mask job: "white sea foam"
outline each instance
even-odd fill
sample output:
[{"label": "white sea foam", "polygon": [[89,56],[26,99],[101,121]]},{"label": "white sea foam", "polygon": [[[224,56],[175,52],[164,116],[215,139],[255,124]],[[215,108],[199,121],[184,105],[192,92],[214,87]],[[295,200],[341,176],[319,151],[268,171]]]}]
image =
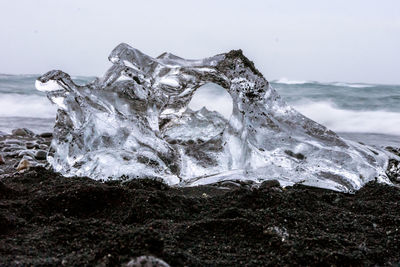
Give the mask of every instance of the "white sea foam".
[{"label": "white sea foam", "polygon": [[281,78],[281,79],[270,81],[273,83],[283,84],[292,85],[296,85],[309,83],[313,83],[312,81],[300,80],[290,80],[286,78]]},{"label": "white sea foam", "polygon": [[[331,102],[314,102],[306,100],[303,100],[290,104],[296,109],[308,117],[335,131],[342,132],[373,133],[400,135],[400,113],[381,110],[372,111],[364,110],[353,110],[341,109]],[[207,109],[216,111],[222,114],[225,118],[229,118],[232,112],[232,98],[226,93],[224,89],[213,84],[208,84],[199,89],[194,96],[189,106],[191,109],[196,110],[201,109],[204,105]]]},{"label": "white sea foam", "polygon": [[381,110],[374,111],[358,110],[349,110],[341,109],[329,102],[316,102],[302,101],[297,103],[292,104],[296,109],[308,117],[318,122],[335,131],[342,132],[350,132],[379,133],[396,135],[400,135],[400,113]]},{"label": "white sea foam", "polygon": [[341,87],[360,88],[367,88],[376,86],[376,85],[361,83],[356,83],[336,82],[320,82],[305,80],[291,80],[287,78],[281,78],[281,79],[270,81],[273,83],[280,84],[293,85],[312,84],[321,85],[334,86]]},{"label": "white sea foam", "polygon": [[359,83],[349,83],[337,82],[334,82],[330,83],[320,83],[323,84],[342,87],[359,88],[367,88],[374,87],[375,85]]},{"label": "white sea foam", "polygon": [[56,106],[49,104],[48,100],[45,96],[35,95],[8,94],[7,94],[0,94],[0,117],[24,117],[47,118],[55,118],[56,110],[57,110]]}]

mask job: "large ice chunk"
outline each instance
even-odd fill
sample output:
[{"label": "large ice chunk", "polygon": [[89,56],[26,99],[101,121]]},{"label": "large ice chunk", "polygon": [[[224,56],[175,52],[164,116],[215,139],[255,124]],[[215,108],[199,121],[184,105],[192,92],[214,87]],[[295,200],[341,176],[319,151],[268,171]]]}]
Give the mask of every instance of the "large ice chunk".
[{"label": "large ice chunk", "polygon": [[[188,186],[237,179],[259,182],[269,179],[277,179],[284,185],[299,183],[342,191],[354,190],[373,179],[389,183],[384,171],[387,167],[388,157],[383,151],[343,139],[323,126],[307,118],[286,104],[263,76],[239,50],[200,60],[186,60],[168,53],[152,58],[126,44],[119,44],[108,58],[113,64],[103,77],[83,86],[76,85],[67,74],[61,71],[50,71],[37,80],[38,89],[47,92],[49,99],[59,107],[55,125],[52,145],[53,155],[47,158],[55,170],[67,176],[80,175],[100,179],[108,179],[154,177],[160,178],[171,184]],[[223,86],[233,99],[233,113],[228,121],[217,113],[204,109],[194,112],[187,108],[196,89],[209,82]]]}]

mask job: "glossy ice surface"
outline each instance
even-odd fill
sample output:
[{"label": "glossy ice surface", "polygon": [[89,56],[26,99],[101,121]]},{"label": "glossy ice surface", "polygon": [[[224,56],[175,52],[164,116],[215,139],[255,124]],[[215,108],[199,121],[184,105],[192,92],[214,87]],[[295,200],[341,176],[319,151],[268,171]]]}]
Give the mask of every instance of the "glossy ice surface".
[{"label": "glossy ice surface", "polygon": [[[187,60],[168,53],[152,58],[126,44],[120,44],[111,53],[109,59],[113,64],[103,77],[83,86],[79,86],[72,81],[69,75],[61,71],[50,71],[36,81],[37,90],[46,91],[49,99],[59,107],[54,131],[52,147],[54,155],[47,157],[54,169],[67,176],[79,175],[99,179],[107,179],[155,177],[160,178],[170,184],[185,186],[213,183],[226,180],[250,180],[257,183],[270,179],[278,179],[283,186],[299,183],[342,191],[357,190],[365,183],[376,178],[380,181],[390,183],[385,173],[389,157],[383,151],[340,138],[337,134],[304,116],[285,103],[264,77],[239,50],[200,60]],[[187,108],[196,89],[207,83],[214,83],[226,89],[233,101],[232,115],[228,121],[219,114],[205,109],[195,112]]]}]

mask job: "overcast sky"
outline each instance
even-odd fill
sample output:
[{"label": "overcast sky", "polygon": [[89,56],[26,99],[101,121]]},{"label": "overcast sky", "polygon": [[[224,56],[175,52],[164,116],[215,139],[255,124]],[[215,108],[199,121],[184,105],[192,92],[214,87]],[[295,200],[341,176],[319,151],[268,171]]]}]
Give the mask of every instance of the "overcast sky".
[{"label": "overcast sky", "polygon": [[107,60],[110,51],[122,41],[152,56],[157,56],[165,51],[187,58],[201,58],[239,48],[254,62],[267,79],[273,80],[284,77],[295,80],[337,81],[400,84],[400,0],[334,0],[292,0],[261,1],[207,0],[158,1],[146,0],[137,1],[63,0],[25,0],[0,0],[0,73],[20,74],[25,73],[43,73],[52,69],[60,69],[74,75],[102,75],[110,64]]}]

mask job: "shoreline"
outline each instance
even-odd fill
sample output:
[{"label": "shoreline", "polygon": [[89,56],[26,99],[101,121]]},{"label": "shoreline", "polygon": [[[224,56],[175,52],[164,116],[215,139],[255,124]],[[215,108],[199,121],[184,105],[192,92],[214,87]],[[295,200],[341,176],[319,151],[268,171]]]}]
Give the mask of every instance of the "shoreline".
[{"label": "shoreline", "polygon": [[[171,187],[161,182],[147,179],[134,179],[128,182],[116,181],[103,182],[81,177],[65,177],[44,168],[46,160],[36,155],[37,151],[47,150],[51,141],[51,133],[36,134],[26,129],[20,129],[12,135],[0,136],[0,146],[5,162],[0,167],[3,171],[0,175],[0,265],[94,265],[111,266],[125,264],[135,257],[152,255],[173,266],[236,265],[314,265],[318,264],[341,265],[394,265],[400,263],[400,227],[400,188],[370,181],[353,195],[299,184],[282,188],[276,180],[264,181],[258,189],[244,182],[225,183],[223,188],[217,185],[210,185],[190,187]],[[31,167],[17,172],[16,167],[24,157]]]},{"label": "shoreline", "polygon": [[[0,131],[0,179],[17,174],[19,172],[28,170],[31,167],[44,167],[49,165],[46,158],[47,152],[50,148],[53,135],[52,132],[43,132],[38,134],[27,128],[15,128],[11,133],[7,133]],[[376,138],[386,137],[386,140],[396,141],[396,136],[380,134],[346,133],[339,133],[339,135],[349,140],[381,149],[393,154],[394,164],[396,168],[394,171],[396,177],[388,177],[393,183],[394,179],[396,183],[400,182],[399,178],[395,178],[400,175],[397,174],[399,166],[398,160],[395,156],[400,157],[400,138],[398,145],[396,142],[382,142],[380,146],[376,143]],[[26,166],[19,167],[22,163]],[[385,172],[388,173],[390,165],[389,163],[388,170]]]}]

